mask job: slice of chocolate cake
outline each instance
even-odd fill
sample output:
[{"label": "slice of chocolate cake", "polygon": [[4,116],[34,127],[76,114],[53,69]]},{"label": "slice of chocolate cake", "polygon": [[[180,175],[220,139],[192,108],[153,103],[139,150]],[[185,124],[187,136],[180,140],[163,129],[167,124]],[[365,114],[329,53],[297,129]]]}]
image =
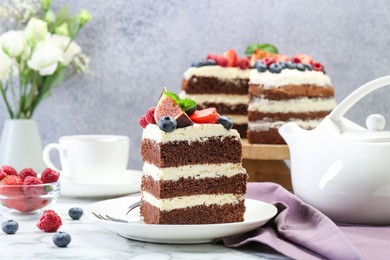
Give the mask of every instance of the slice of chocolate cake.
[{"label": "slice of chocolate cake", "polygon": [[[145,222],[149,224],[209,224],[239,222],[244,220],[244,197],[246,190],[247,173],[241,164],[242,154],[241,140],[238,131],[231,129],[231,122],[225,117],[219,116],[214,109],[199,110],[189,116],[194,124],[179,128],[171,127],[179,124],[171,117],[156,118],[157,124],[150,122],[146,122],[142,137],[141,152],[144,162],[141,192],[142,190],[141,214]],[[145,118],[140,121],[149,121]],[[163,95],[162,99],[167,100]]]}]

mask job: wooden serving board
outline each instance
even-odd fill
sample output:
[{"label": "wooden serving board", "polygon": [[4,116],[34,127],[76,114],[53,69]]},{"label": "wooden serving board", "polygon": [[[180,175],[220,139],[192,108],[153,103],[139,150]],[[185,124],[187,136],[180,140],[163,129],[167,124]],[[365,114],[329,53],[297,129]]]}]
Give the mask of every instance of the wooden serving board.
[{"label": "wooden serving board", "polygon": [[268,144],[250,144],[247,139],[242,139],[243,153],[243,158],[248,159],[271,160],[285,160],[290,158],[290,156],[289,149],[287,145],[283,145],[275,144],[276,145]]},{"label": "wooden serving board", "polygon": [[247,171],[249,175],[248,181],[253,182],[274,182],[280,184],[288,190],[292,191],[291,177],[289,168],[284,161],[290,158],[289,150],[287,145],[254,144],[248,143],[247,139],[242,139],[243,155],[243,166]]}]

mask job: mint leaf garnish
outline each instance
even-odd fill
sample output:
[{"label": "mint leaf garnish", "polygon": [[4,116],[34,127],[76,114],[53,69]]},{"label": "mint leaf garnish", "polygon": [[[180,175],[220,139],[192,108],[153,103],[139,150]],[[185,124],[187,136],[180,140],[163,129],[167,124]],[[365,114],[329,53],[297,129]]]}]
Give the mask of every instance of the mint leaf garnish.
[{"label": "mint leaf garnish", "polygon": [[278,54],[279,52],[275,45],[269,44],[258,44],[257,47],[259,49],[267,52],[270,53]]},{"label": "mint leaf garnish", "polygon": [[197,103],[194,101],[190,99],[186,98],[180,100],[178,105],[179,105],[182,110],[187,111],[197,106]]},{"label": "mint leaf garnish", "polygon": [[275,45],[264,43],[262,44],[252,44],[248,45],[246,49],[245,54],[251,55],[252,54],[258,49],[265,51],[269,53],[271,53],[278,54],[279,52]]},{"label": "mint leaf garnish", "polygon": [[172,92],[166,91],[164,91],[163,94],[164,94],[173,100],[174,100],[177,105],[185,112],[197,106],[197,104],[196,102],[192,100],[187,98],[181,99],[179,96]]},{"label": "mint leaf garnish", "polygon": [[174,93],[172,92],[165,91],[164,94],[174,100],[176,104],[180,104],[180,97]]},{"label": "mint leaf garnish", "polygon": [[245,54],[251,55],[252,54],[258,49],[258,44],[252,44],[248,45],[245,51]]}]

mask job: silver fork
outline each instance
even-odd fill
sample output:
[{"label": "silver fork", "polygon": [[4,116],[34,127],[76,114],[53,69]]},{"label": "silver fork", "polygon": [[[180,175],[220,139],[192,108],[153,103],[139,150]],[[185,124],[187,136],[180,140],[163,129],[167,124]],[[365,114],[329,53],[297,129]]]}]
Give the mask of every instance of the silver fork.
[{"label": "silver fork", "polygon": [[119,222],[124,223],[128,223],[128,221],[126,220],[121,219],[112,217],[108,215],[103,216],[103,215],[93,212],[91,213],[94,215],[98,218],[102,220],[109,221]]},{"label": "silver fork", "polygon": [[[124,223],[128,223],[128,221],[126,220],[113,217],[112,217],[108,215],[104,215],[93,212],[92,212],[97,218],[108,221],[111,221]],[[134,209],[140,206],[141,202],[142,201],[137,201],[139,202],[134,203],[128,207],[128,210],[126,214],[127,215]]]}]

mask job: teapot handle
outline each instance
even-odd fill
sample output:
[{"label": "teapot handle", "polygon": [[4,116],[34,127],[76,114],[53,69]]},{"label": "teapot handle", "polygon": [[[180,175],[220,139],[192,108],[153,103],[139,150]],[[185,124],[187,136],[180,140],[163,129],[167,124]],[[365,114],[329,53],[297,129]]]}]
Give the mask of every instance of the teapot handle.
[{"label": "teapot handle", "polygon": [[379,78],[369,82],[357,89],[348,96],[337,106],[333,110],[329,115],[330,119],[331,119],[336,122],[338,122],[349,109],[360,100],[367,95],[377,89],[390,85],[390,76],[384,76],[386,77]]}]

